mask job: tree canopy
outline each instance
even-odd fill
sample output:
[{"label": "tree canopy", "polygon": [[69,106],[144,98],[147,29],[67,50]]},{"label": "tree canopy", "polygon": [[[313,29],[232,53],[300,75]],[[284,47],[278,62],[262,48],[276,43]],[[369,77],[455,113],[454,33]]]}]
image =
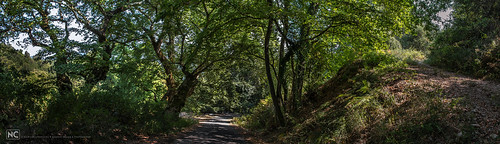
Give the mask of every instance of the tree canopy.
[{"label": "tree canopy", "polygon": [[[494,0],[484,1],[452,0],[341,0],[331,1],[309,0],[268,0],[264,1],[242,0],[39,0],[35,1],[17,0],[2,0],[0,4],[0,43],[0,56],[2,91],[2,127],[34,128],[29,134],[36,135],[66,133],[76,135],[91,131],[94,135],[109,136],[137,131],[141,133],[153,133],[174,130],[189,125],[193,121],[179,118],[179,113],[233,112],[253,114],[251,120],[268,120],[265,124],[280,127],[292,127],[305,119],[303,112],[324,105],[322,100],[326,97],[346,97],[349,101],[338,100],[331,108],[349,105],[353,100],[379,102],[367,97],[379,94],[374,90],[387,81],[375,79],[400,70],[407,64],[419,64],[424,62],[408,62],[409,57],[428,57],[426,63],[482,77],[499,79],[499,2]],[[21,44],[40,47],[38,54],[25,54],[6,44],[22,37]],[[439,29],[440,19],[435,13],[452,8],[452,18],[443,29]],[[376,106],[365,109],[382,109],[380,104]],[[361,105],[352,105],[354,111]]]}]

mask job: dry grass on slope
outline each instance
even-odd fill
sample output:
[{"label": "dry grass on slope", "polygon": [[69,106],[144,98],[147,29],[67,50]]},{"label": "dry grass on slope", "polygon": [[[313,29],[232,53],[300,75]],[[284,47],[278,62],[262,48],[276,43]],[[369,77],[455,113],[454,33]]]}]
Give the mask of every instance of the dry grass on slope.
[{"label": "dry grass on slope", "polygon": [[[286,130],[281,130],[287,134],[278,135],[278,142],[335,143],[463,143],[477,142],[482,143],[494,143],[499,142],[498,134],[499,134],[500,85],[496,83],[469,78],[422,65],[409,66],[398,70],[380,70],[380,65],[372,69],[353,66],[361,69],[348,80],[341,79],[326,83],[314,94],[317,99],[313,99],[310,106],[300,110],[302,115],[294,118],[295,124]],[[386,67],[390,69],[395,67]]]},{"label": "dry grass on slope", "polygon": [[[414,78],[415,80],[405,85],[420,87],[427,91],[433,91],[442,90],[442,102],[450,106],[454,100],[462,100],[461,107],[466,114],[472,116],[466,121],[461,121],[451,120],[455,127],[473,127],[474,131],[471,133],[473,141],[482,142],[499,142],[498,135],[500,131],[500,84],[495,82],[475,79],[441,70],[424,65],[410,67],[409,69],[414,70],[417,74]],[[463,135],[462,130],[457,128],[457,135]]]}]

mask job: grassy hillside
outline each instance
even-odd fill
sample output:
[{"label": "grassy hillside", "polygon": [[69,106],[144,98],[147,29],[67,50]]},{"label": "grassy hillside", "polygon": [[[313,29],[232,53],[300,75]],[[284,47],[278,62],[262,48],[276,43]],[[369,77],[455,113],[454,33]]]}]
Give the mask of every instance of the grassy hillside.
[{"label": "grassy hillside", "polygon": [[[397,58],[383,52],[374,52],[366,55],[342,67],[336,75],[316,90],[308,92],[305,96],[308,100],[308,104],[293,115],[287,117],[292,120],[285,128],[275,129],[276,125],[271,110],[269,101],[263,101],[260,106],[254,109],[254,113],[240,119],[240,123],[248,128],[259,131],[261,135],[272,138],[270,142],[287,143],[422,143],[434,143],[438,142],[447,143],[492,142],[499,140],[494,129],[498,129],[498,115],[495,111],[495,103],[483,104],[492,107],[484,109],[484,113],[478,114],[471,111],[470,100],[479,101],[462,94],[456,94],[458,90],[452,88],[455,86],[445,86],[446,82],[453,83],[453,76],[445,76],[445,72],[424,66],[410,65],[406,63],[411,57],[407,58],[401,57]],[[499,89],[499,85],[487,83],[483,86],[497,86],[491,90],[484,90],[484,95],[499,95],[499,91],[493,89]],[[492,117],[482,119],[478,115],[493,115]],[[467,83],[457,82],[460,86],[467,87]],[[476,97],[482,100],[488,100],[482,97]],[[483,124],[479,121],[483,121],[490,124]],[[435,78],[444,78],[439,81]]]}]

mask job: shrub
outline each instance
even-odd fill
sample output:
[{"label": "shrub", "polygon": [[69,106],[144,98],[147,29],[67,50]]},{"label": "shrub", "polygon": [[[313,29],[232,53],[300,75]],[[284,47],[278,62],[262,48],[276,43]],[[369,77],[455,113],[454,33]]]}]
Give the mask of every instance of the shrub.
[{"label": "shrub", "polygon": [[415,64],[423,62],[427,59],[426,53],[418,50],[408,49],[391,49],[386,51],[390,54],[399,59],[407,63],[411,64]]},{"label": "shrub", "polygon": [[239,118],[237,118],[237,123],[244,127],[259,130],[259,129],[263,129],[270,128],[278,126],[278,124],[274,115],[274,111],[271,100],[272,101],[270,96],[269,96],[262,100],[261,100],[257,106],[251,110],[251,114],[245,115]]}]

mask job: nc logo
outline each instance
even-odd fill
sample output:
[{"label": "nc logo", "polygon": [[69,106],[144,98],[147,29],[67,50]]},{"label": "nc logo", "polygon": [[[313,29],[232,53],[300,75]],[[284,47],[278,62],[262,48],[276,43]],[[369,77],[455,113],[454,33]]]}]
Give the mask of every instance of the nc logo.
[{"label": "nc logo", "polygon": [[20,138],[20,130],[18,129],[7,129],[6,132],[6,140],[19,140]]}]

